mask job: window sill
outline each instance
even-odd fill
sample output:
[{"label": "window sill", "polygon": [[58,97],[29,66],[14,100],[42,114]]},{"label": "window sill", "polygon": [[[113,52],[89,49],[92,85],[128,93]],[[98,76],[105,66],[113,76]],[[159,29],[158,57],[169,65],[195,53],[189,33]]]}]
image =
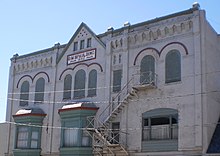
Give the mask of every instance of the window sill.
[{"label": "window sill", "polygon": [[172,139],[174,140],[156,140],[142,141],[142,151],[148,152],[163,151],[177,151],[178,149],[178,140],[176,139]]},{"label": "window sill", "polygon": [[60,148],[60,156],[64,156],[69,154],[70,155],[74,153],[75,154],[83,155],[92,156],[93,154],[92,155],[93,150],[92,147],[64,147]]},{"label": "window sill", "polygon": [[165,82],[165,85],[169,86],[167,85],[173,85],[182,84],[182,83],[181,79],[180,81],[170,82]]},{"label": "window sill", "polygon": [[[14,156],[22,156],[27,155],[28,156],[39,156],[41,152],[41,149],[32,149],[28,148],[30,149],[14,149],[13,152]],[[28,155],[27,154],[28,152]]]}]

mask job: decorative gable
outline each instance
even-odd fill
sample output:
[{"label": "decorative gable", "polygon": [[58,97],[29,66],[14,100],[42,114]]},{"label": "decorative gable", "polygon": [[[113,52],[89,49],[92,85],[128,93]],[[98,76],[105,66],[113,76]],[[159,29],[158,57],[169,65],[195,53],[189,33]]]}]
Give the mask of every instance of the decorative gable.
[{"label": "decorative gable", "polygon": [[64,56],[64,55],[67,51],[70,53],[66,54],[67,60],[67,65],[84,61],[96,58],[95,53],[96,55],[96,50],[97,44],[95,43],[97,43],[102,46],[101,47],[105,48],[105,44],[100,40],[99,40],[95,34],[85,23],[81,23],[81,24],[72,37],[57,60],[57,64]]}]

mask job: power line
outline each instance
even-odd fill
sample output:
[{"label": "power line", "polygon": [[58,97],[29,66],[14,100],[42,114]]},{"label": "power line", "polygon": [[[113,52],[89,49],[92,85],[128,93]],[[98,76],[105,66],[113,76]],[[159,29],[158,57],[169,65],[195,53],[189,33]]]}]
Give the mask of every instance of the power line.
[{"label": "power line", "polygon": [[[92,103],[96,104],[101,103],[110,103],[115,101],[109,101],[105,100],[101,101],[84,101],[81,99],[73,99],[58,101],[43,101],[29,100],[25,100],[14,98],[7,98],[8,100],[15,101],[19,101],[17,102],[23,101],[27,102],[36,103],[41,104],[39,103],[46,104],[67,104],[72,102],[73,103],[77,101],[78,100],[84,103]],[[153,96],[144,98],[140,99],[142,98],[132,99],[130,99],[128,100],[134,102],[139,101],[143,101],[156,100],[163,99],[180,98],[190,96],[203,95],[213,93],[219,93],[220,91],[220,90],[215,90],[213,91],[206,92],[200,93],[193,93],[185,94],[170,96],[163,96],[165,97],[157,96],[158,97]],[[122,101],[116,101],[119,102],[124,102]]]},{"label": "power line", "polygon": [[[100,87],[92,88],[77,89],[65,90],[61,90],[51,91],[37,92],[33,91],[35,92],[28,92],[29,94],[44,93],[61,93],[71,91],[71,92],[74,91],[72,92],[77,91],[86,91],[94,89],[98,90],[103,89],[112,89],[114,87],[118,87],[116,86],[111,85],[109,86]],[[185,76],[182,76],[181,79],[189,78],[190,77],[195,77],[205,75],[220,73],[220,70],[218,70],[216,71],[209,72],[198,74],[193,74]],[[157,79],[158,82],[163,82],[161,83],[165,82],[165,79]],[[9,92],[8,95],[15,94],[21,94],[20,92],[16,93],[13,93]],[[136,74],[133,74],[132,78],[134,78],[134,75]],[[140,76],[137,77],[140,78]],[[28,93],[23,93],[26,94]],[[133,85],[135,85],[134,83]]]}]

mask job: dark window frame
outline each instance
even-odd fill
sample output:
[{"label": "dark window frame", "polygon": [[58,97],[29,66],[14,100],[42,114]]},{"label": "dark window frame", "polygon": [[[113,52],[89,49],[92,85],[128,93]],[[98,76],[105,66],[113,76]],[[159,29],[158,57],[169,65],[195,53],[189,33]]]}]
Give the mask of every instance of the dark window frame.
[{"label": "dark window frame", "polygon": [[20,93],[20,100],[19,105],[22,106],[28,106],[29,102],[29,97],[30,83],[28,81],[24,81],[21,86]]},{"label": "dark window frame", "polygon": [[34,103],[42,103],[44,100],[45,84],[45,79],[42,77],[40,78],[36,81],[35,90],[35,98]]},{"label": "dark window frame", "polygon": [[115,94],[116,93],[121,91],[122,76],[123,72],[122,74],[122,69],[117,69],[119,70],[114,70],[113,73],[113,86],[112,90]]},{"label": "dark window frame", "polygon": [[64,84],[63,84],[64,86],[63,89],[64,87],[63,92],[63,100],[71,99],[72,89],[72,75],[68,74],[67,74],[64,79]]},{"label": "dark window frame", "polygon": [[80,40],[80,50],[81,50],[85,48],[85,40]]},{"label": "dark window frame", "polygon": [[77,71],[75,75],[74,86],[74,98],[76,99],[81,98],[85,98],[85,89],[86,85],[85,87],[86,83],[86,72],[82,69],[81,69]]},{"label": "dark window frame", "polygon": [[165,60],[165,83],[169,83],[181,81],[181,55],[179,51],[174,49],[174,50],[169,51],[166,55]]},{"label": "dark window frame", "polygon": [[97,94],[97,71],[94,69],[89,72],[88,87],[88,95],[86,96],[91,97],[98,95]]},{"label": "dark window frame", "polygon": [[76,41],[75,43],[74,41],[73,50],[73,51],[77,51],[78,49],[78,41]]}]

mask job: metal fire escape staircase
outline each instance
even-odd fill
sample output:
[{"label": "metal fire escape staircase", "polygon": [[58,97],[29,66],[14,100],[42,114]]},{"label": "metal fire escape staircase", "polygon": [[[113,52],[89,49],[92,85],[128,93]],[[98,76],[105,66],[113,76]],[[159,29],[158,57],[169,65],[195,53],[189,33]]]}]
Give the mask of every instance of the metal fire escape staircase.
[{"label": "metal fire escape staircase", "polygon": [[[98,117],[94,116],[88,117],[88,125],[86,129],[89,134],[93,139],[93,152],[94,156],[126,156],[129,154],[128,153],[123,145],[121,144],[119,140],[118,141],[119,134],[122,134],[126,135],[127,134],[119,129],[111,129],[111,124],[112,122],[117,116],[125,107],[129,102],[129,100],[131,100],[135,98],[138,98],[137,92],[140,90],[151,88],[155,88],[156,86],[156,74],[152,75],[150,72],[144,81],[140,82],[140,74],[138,80],[136,82],[135,80],[136,76],[134,75],[115,97],[113,99],[109,104],[102,112]],[[99,121],[104,117],[102,116],[106,116],[103,121]]]}]

